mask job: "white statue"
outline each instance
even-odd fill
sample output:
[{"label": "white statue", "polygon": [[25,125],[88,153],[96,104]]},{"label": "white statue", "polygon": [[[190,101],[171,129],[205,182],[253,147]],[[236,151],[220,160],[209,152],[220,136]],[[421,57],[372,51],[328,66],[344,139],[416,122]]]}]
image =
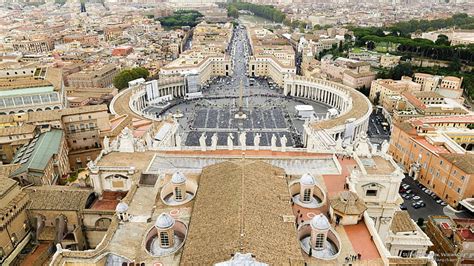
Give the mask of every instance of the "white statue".
[{"label": "white statue", "polygon": [[206,151],[206,141],[207,137],[205,133],[204,134],[204,131],[199,139],[200,146],[202,151]]},{"label": "white statue", "polygon": [[109,152],[110,146],[110,141],[108,137],[106,135],[103,140],[103,150],[106,150],[104,151]]},{"label": "white statue", "polygon": [[271,141],[271,149],[274,150],[276,149],[276,145],[277,139],[275,135],[276,134],[272,134]]},{"label": "white statue", "polygon": [[372,155],[371,150],[372,147],[370,142],[367,136],[363,131],[360,135],[360,138],[358,135],[354,144],[354,150],[358,156],[362,157],[366,157],[371,158]]},{"label": "white statue", "polygon": [[145,139],[146,145],[148,149],[152,147],[153,146],[153,142],[152,138],[150,134],[151,133],[147,131],[145,135]]},{"label": "white statue", "polygon": [[286,150],[287,139],[285,135],[282,135],[284,136],[280,138],[281,147],[281,151],[283,152],[287,151]]},{"label": "white statue", "polygon": [[90,170],[94,170],[96,168],[96,164],[95,164],[94,160],[90,160],[87,164],[87,166]]},{"label": "white statue", "polygon": [[381,145],[381,153],[384,154],[388,154],[389,146],[389,142],[386,140],[384,140]]},{"label": "white statue", "polygon": [[343,149],[343,141],[341,137],[337,137],[339,138],[336,140],[336,151],[342,151]]},{"label": "white statue", "polygon": [[229,133],[228,137],[227,138],[227,145],[229,150],[233,150],[233,140],[234,138],[233,133]]},{"label": "white statue", "polygon": [[119,137],[119,141],[118,146],[119,152],[134,152],[135,150],[135,143],[134,138],[131,131],[128,127],[125,127],[122,131],[120,136]]},{"label": "white statue", "polygon": [[246,149],[246,132],[242,132],[239,137],[240,145],[241,145],[241,149],[244,150]]},{"label": "white statue", "polygon": [[254,137],[254,144],[255,150],[259,150],[259,147],[261,135],[262,134],[256,133]]},{"label": "white statue", "polygon": [[142,152],[146,151],[145,144],[143,140],[141,139],[140,139],[136,141],[136,149],[138,152]]},{"label": "white statue", "polygon": [[181,149],[181,141],[182,143],[181,136],[178,134],[176,134],[175,139],[176,143],[176,147],[179,149]]},{"label": "white statue", "polygon": [[111,150],[113,151],[117,151],[118,147],[118,140],[116,139],[114,139],[111,144]]},{"label": "white statue", "polygon": [[328,120],[330,115],[329,111],[328,113],[327,111],[325,119]]},{"label": "white statue", "polygon": [[211,146],[213,150],[216,150],[217,148],[218,138],[217,133],[214,133],[211,138]]}]

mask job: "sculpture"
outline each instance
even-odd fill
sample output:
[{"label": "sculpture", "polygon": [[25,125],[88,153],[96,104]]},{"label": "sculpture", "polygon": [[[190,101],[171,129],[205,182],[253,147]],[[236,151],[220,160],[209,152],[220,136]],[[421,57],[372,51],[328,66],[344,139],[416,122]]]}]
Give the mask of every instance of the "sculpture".
[{"label": "sculpture", "polygon": [[118,146],[119,152],[134,152],[135,150],[135,141],[131,131],[128,127],[125,127],[122,131],[120,136],[119,137],[119,141]]},{"label": "sculpture", "polygon": [[275,135],[276,134],[272,134],[271,141],[271,149],[274,150],[276,149],[276,145],[277,139]]},{"label": "sculpture", "polygon": [[389,144],[387,140],[384,140],[381,145],[381,153],[383,154],[387,154],[389,149]]},{"label": "sculpture", "polygon": [[217,148],[218,138],[217,133],[214,133],[211,138],[211,146],[213,150],[216,150]]},{"label": "sculpture", "polygon": [[181,137],[179,134],[176,134],[175,138],[176,144],[176,148],[177,146],[180,150],[181,146],[181,140],[182,142]]},{"label": "sculpture", "polygon": [[242,150],[245,150],[246,148],[246,132],[242,132],[239,137],[239,139]]},{"label": "sculpture", "polygon": [[109,151],[110,147],[110,141],[108,137],[106,135],[103,140],[103,149],[107,152]]},{"label": "sculpture", "polygon": [[229,150],[233,150],[233,142],[234,136],[233,138],[233,133],[229,133],[228,137],[227,138],[227,145]]},{"label": "sculpture", "polygon": [[343,149],[343,144],[342,146],[343,141],[341,137],[337,137],[339,138],[336,140],[336,151],[342,151]]},{"label": "sculpture", "polygon": [[284,152],[286,151],[286,147],[287,139],[285,135],[282,135],[284,136],[280,138],[281,147],[281,151]]},{"label": "sculpture", "polygon": [[199,139],[200,146],[202,151],[206,151],[206,141],[207,137],[205,133],[204,134],[204,131]]},{"label": "sculpture", "polygon": [[256,133],[254,137],[254,144],[255,150],[259,150],[259,147],[261,135],[262,134]]},{"label": "sculpture", "polygon": [[145,135],[145,140],[147,148],[151,148],[153,146],[153,142],[152,138],[150,134],[151,133],[147,131]]}]

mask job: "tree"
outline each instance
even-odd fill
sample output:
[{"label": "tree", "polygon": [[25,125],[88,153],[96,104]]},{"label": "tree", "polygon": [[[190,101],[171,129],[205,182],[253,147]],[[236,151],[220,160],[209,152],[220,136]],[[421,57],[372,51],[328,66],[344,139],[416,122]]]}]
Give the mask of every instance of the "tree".
[{"label": "tree", "polygon": [[128,82],[140,78],[146,78],[149,76],[149,72],[147,69],[140,67],[136,67],[138,68],[127,69],[123,70],[118,74],[115,76],[113,80],[113,84],[117,89],[121,90],[128,87]]},{"label": "tree", "polygon": [[227,14],[229,17],[238,18],[239,16],[238,9],[233,5],[229,5],[227,9]]},{"label": "tree", "polygon": [[455,56],[454,56],[452,60],[450,61],[449,66],[448,68],[453,71],[460,71],[462,65],[460,60],[459,57]]},{"label": "tree", "polygon": [[352,41],[352,36],[351,35],[346,33],[345,35],[344,33],[344,38],[345,42],[349,42]]},{"label": "tree", "polygon": [[392,69],[391,70],[389,75],[392,79],[396,80],[400,80],[402,76],[412,76],[413,74],[413,70],[411,65],[407,63],[403,63],[396,66]]},{"label": "tree", "polygon": [[376,92],[374,99],[374,105],[377,105],[375,106],[379,105],[380,99],[380,94],[381,94],[380,92]]},{"label": "tree", "polygon": [[447,36],[443,34],[439,34],[437,37],[437,40],[435,42],[436,45],[440,45],[449,46],[450,44],[450,42],[448,36]]},{"label": "tree", "polygon": [[385,35],[384,31],[382,30],[384,29],[379,28],[375,31],[375,35],[380,37],[384,37]]},{"label": "tree", "polygon": [[367,49],[370,50],[374,50],[375,48],[375,43],[373,41],[369,41],[368,43],[367,41]]}]

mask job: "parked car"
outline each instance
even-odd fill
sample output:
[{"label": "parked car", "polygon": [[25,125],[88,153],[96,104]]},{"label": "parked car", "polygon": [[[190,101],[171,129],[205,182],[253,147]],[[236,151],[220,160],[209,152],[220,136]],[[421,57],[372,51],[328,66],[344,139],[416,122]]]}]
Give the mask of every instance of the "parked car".
[{"label": "parked car", "polygon": [[444,202],[444,201],[440,203],[442,206],[446,206],[448,204]]},{"label": "parked car", "polygon": [[420,207],[424,207],[427,205],[421,200],[420,200],[416,202],[418,203],[417,204],[421,205],[420,206]]},{"label": "parked car", "polygon": [[401,204],[400,207],[401,210],[407,210],[407,207],[403,204]]},{"label": "parked car", "polygon": [[444,201],[440,199],[439,199],[435,201],[437,202],[436,203],[440,204]]},{"label": "parked car", "polygon": [[432,192],[428,189],[427,189],[423,191],[427,194],[430,194]]},{"label": "parked car", "polygon": [[415,196],[414,195],[412,199],[415,200],[419,200],[420,198],[420,196],[416,195]]},{"label": "parked car", "polygon": [[409,188],[406,192],[407,194],[411,194],[412,192],[411,188],[410,190]]}]

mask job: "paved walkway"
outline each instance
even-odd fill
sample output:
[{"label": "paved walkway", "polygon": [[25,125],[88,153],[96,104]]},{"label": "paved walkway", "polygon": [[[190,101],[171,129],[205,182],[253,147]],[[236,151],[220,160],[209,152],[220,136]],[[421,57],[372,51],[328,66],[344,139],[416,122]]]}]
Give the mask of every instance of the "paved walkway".
[{"label": "paved walkway", "polygon": [[130,109],[129,104],[132,91],[133,90],[129,90],[120,95],[116,99],[114,104],[113,107],[117,115],[128,115],[129,117],[143,119],[147,119],[145,118],[137,115]]}]

